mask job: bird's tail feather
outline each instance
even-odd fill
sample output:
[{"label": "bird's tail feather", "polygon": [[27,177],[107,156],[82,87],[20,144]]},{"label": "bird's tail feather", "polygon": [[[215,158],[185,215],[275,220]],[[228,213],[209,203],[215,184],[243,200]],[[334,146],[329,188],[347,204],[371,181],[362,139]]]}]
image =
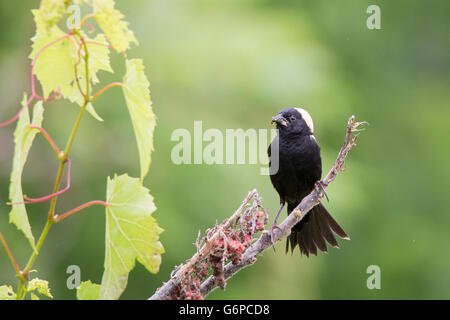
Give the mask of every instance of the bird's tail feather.
[{"label": "bird's tail feather", "polygon": [[[333,232],[343,239],[350,239],[349,237],[343,229],[334,219],[322,204],[322,202],[311,210],[304,219],[293,227],[291,233],[288,237],[286,244],[286,252],[288,252],[290,247],[292,252],[298,244],[300,253],[309,257],[309,254],[317,255],[317,249],[324,252],[327,252],[327,242],[334,247],[339,248],[339,245],[333,233]],[[288,204],[288,212],[290,213],[296,206]]]}]

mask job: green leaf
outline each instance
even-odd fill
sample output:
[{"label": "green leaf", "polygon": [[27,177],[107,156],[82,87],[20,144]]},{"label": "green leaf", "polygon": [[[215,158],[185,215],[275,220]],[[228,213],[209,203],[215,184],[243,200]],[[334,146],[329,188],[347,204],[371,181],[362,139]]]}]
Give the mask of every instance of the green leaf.
[{"label": "green leaf", "polygon": [[142,186],[141,181],[136,178],[132,178],[127,175],[115,176],[112,180],[108,177],[107,186],[107,201],[109,205],[106,209],[106,251],[104,269],[100,291],[100,299],[118,299],[127,285],[128,273],[134,268],[136,259],[152,273],[158,273],[161,261],[161,255],[164,251],[163,247],[159,240],[159,235],[163,230],[158,226],[156,221],[151,215],[156,208],[148,189]]},{"label": "green leaf", "polygon": [[88,103],[87,107],[86,108],[86,109],[94,118],[100,122],[101,122],[105,121],[99,116],[91,103]]},{"label": "green leaf", "polygon": [[142,180],[145,177],[149,169],[151,161],[151,153],[153,150],[153,135],[156,122],[156,118],[152,110],[148,78],[145,76],[143,63],[141,59],[126,60],[126,74],[124,78],[124,85],[123,90],[127,105],[133,125],[135,135],[137,140],[140,162],[140,176]]},{"label": "green leaf", "polygon": [[87,37],[85,37],[87,42],[87,49],[89,53],[88,60],[89,74],[94,85],[99,82],[96,74],[101,70],[113,73],[110,63],[110,50],[108,46],[109,45],[104,34],[98,34],[92,41],[99,44],[89,43],[90,39]]},{"label": "green leaf", "polygon": [[[29,129],[30,121],[28,108],[25,109],[20,115],[14,135],[15,148],[13,160],[13,166],[11,174],[9,192],[9,198],[11,203],[20,203],[24,202],[22,187],[22,177],[23,169],[27,160],[28,154],[35,137],[39,131]],[[35,240],[31,230],[25,206],[24,204],[13,204],[12,209],[9,214],[10,218],[10,223],[14,223],[25,235],[34,250],[35,247]],[[34,107],[32,124],[36,126],[42,126],[43,112],[44,111],[42,101],[38,101]],[[24,96],[22,104],[25,105],[27,100],[26,94]]]},{"label": "green leaf", "polygon": [[124,52],[130,48],[130,43],[139,44],[133,33],[128,27],[128,23],[122,20],[124,17],[122,13],[114,8],[114,0],[94,0],[93,4],[95,17],[98,23],[115,49],[119,52]]},{"label": "green leaf", "polygon": [[[85,40],[88,53],[88,67],[89,77],[92,84],[97,84],[99,80],[96,74],[101,70],[113,73],[110,63],[110,51],[108,42],[103,34],[98,34],[94,39],[90,39],[87,35],[81,32],[82,35]],[[86,75],[85,60],[83,55],[77,67],[78,76],[80,80],[80,84],[84,92],[86,91],[85,84]],[[71,53],[74,64],[78,62],[78,50],[72,43]],[[84,54],[85,51],[83,46],[80,53]],[[83,102],[82,98],[79,104]],[[78,88],[75,83],[75,87]]]},{"label": "green leaf", "polygon": [[98,284],[93,283],[90,281],[83,281],[79,287],[77,289],[77,299],[80,300],[97,300],[99,299],[100,289],[100,285]]},{"label": "green leaf", "polygon": [[74,72],[74,63],[71,51],[74,46],[68,38],[59,41],[48,47],[44,50],[46,46],[65,35],[65,33],[56,26],[48,28],[45,23],[41,18],[38,10],[33,10],[37,30],[36,34],[32,39],[32,51],[29,58],[33,60],[37,57],[33,71],[37,78],[41,84],[44,98],[48,97],[52,91],[57,91],[59,87],[62,93],[68,91],[75,79]]},{"label": "green leaf", "polygon": [[[84,37],[87,43],[88,57],[88,69],[90,81],[90,95],[92,92],[92,86],[99,82],[97,73],[101,70],[113,73],[113,70],[110,65],[110,51],[105,36],[102,34],[98,34],[93,40],[83,34]],[[71,86],[65,88],[61,93],[72,102],[74,102],[82,106],[84,103],[84,98],[79,89],[74,78],[74,80]],[[80,86],[85,93],[86,91],[86,78],[85,63],[84,59],[81,59],[77,67]],[[89,103],[86,110],[98,121],[104,121],[97,113],[91,103]],[[78,50],[72,45],[72,56],[74,65],[78,60]],[[89,43],[91,41],[104,44],[104,45]],[[81,52],[85,52],[83,48]]]},{"label": "green leaf", "polygon": [[79,6],[83,5],[83,3],[89,3],[92,1],[90,0],[74,0],[74,4],[78,5]]},{"label": "green leaf", "polygon": [[67,7],[69,1],[53,0],[42,0],[39,9],[32,10],[33,14],[39,18],[39,25],[40,31],[48,30],[54,26],[60,21],[66,10],[66,5]]},{"label": "green leaf", "polygon": [[31,294],[31,299],[34,300],[40,300],[40,299],[36,294],[32,293]]},{"label": "green leaf", "polygon": [[[33,43],[32,47],[32,51],[29,57],[33,60],[37,57],[33,71],[37,78],[41,84],[44,98],[50,97],[51,92],[55,92],[59,89],[63,96],[73,102],[75,102],[81,106],[84,104],[84,97],[80,92],[76,83],[74,66],[78,61],[78,48],[67,38],[59,41],[49,46],[47,46],[65,35],[65,33],[55,25],[50,25],[42,18],[42,14],[40,10],[33,10],[34,17],[36,25],[36,34],[32,39]],[[88,68],[90,84],[89,95],[92,91],[92,85],[99,82],[97,74],[100,70],[111,72],[113,71],[110,65],[110,51],[104,34],[98,34],[94,39],[90,39],[87,35],[82,34],[87,43],[88,57]],[[84,93],[86,93],[86,76],[85,63],[83,55],[77,66],[80,86]],[[96,120],[103,121],[97,114],[92,105],[88,105],[87,110]],[[80,54],[84,54],[83,47]]]},{"label": "green leaf", "polygon": [[31,292],[37,290],[38,293],[46,296],[50,298],[54,298],[53,297],[50,292],[49,286],[48,285],[48,281],[39,279],[40,278],[35,278],[28,282],[27,287],[27,292]]},{"label": "green leaf", "polygon": [[[84,98],[79,91],[76,85],[72,87],[71,86],[70,91],[65,92],[63,95],[67,97],[71,102],[74,102],[80,105],[80,108],[84,103]],[[86,108],[86,110],[90,113],[92,117],[101,122],[105,121],[98,115],[98,114],[91,103],[89,102]]]},{"label": "green leaf", "polygon": [[0,300],[14,300],[16,299],[16,295],[14,292],[12,287],[10,286],[2,285],[4,286],[0,286]]}]

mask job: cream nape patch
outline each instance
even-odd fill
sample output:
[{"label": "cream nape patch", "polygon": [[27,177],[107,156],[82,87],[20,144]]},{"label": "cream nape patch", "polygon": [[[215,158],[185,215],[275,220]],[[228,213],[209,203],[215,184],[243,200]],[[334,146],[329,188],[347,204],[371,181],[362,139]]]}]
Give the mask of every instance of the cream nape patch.
[{"label": "cream nape patch", "polygon": [[310,114],[305,110],[301,108],[295,108],[302,116],[302,117],[310,129],[313,134],[314,132],[314,126],[312,118]]}]

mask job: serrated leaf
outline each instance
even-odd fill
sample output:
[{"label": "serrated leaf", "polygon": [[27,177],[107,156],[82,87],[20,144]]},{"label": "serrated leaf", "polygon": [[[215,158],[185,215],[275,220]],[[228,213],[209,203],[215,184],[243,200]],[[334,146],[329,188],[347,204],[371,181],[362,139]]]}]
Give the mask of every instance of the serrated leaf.
[{"label": "serrated leaf", "polygon": [[[88,69],[90,80],[92,84],[97,84],[99,81],[97,75],[97,73],[101,70],[113,73],[110,63],[110,51],[108,42],[103,34],[98,34],[94,39],[90,39],[87,35],[81,32],[85,40],[88,53]],[[83,55],[77,67],[78,74],[83,91],[85,92],[85,83],[86,75],[84,53],[86,51],[82,47],[81,52]],[[71,54],[74,63],[78,62],[78,50],[73,44]]]},{"label": "serrated leaf", "polygon": [[39,279],[40,278],[35,278],[28,282],[27,287],[27,292],[31,292],[36,290],[38,293],[46,296],[50,298],[54,298],[53,297],[50,292],[49,286],[48,285],[48,281]]},{"label": "serrated leaf", "polygon": [[36,24],[36,34],[32,39],[32,51],[29,57],[33,60],[37,57],[33,72],[41,84],[44,98],[48,97],[52,91],[56,91],[59,89],[63,92],[67,91],[75,79],[74,74],[73,60],[71,52],[73,45],[68,38],[57,42],[43,50],[49,44],[65,35],[63,31],[59,29],[56,25],[48,28],[45,23],[41,18],[38,10],[32,10]]},{"label": "serrated leaf", "polygon": [[47,30],[51,28],[59,22],[62,17],[65,13],[66,7],[69,1],[55,0],[41,0],[41,3],[39,9],[32,10],[33,14],[39,17],[40,22],[39,27]]},{"label": "serrated leaf", "polygon": [[[109,45],[104,34],[98,34],[92,41],[98,44],[91,43],[87,43],[87,49],[89,53],[88,62],[90,76],[93,80],[93,84],[98,83],[98,80],[96,74],[101,70],[113,73],[110,63],[110,51],[108,45]],[[91,41],[88,37],[86,41]]]},{"label": "serrated leaf", "polygon": [[124,78],[124,85],[123,90],[127,105],[133,125],[138,147],[140,162],[140,176],[142,180],[145,177],[149,169],[151,161],[151,153],[153,150],[153,135],[156,122],[156,118],[152,110],[149,86],[149,82],[144,72],[144,67],[141,59],[126,60],[126,74]]},{"label": "serrated leaf", "polygon": [[74,3],[79,6],[80,6],[84,3],[86,3],[90,4],[91,2],[91,0],[74,0]]},{"label": "serrated leaf", "polygon": [[114,0],[94,0],[93,3],[95,18],[108,39],[114,48],[119,52],[124,52],[130,48],[130,43],[139,44],[133,33],[128,27],[128,22],[123,21],[124,15],[119,11],[114,8]]},{"label": "serrated leaf", "polygon": [[88,103],[86,110],[97,120],[100,122],[101,122],[105,121],[99,116],[91,103]]},{"label": "serrated leaf", "polygon": [[106,249],[104,269],[100,291],[100,299],[118,299],[127,285],[128,273],[134,268],[136,259],[152,273],[158,272],[161,261],[161,255],[164,251],[163,247],[159,240],[159,235],[163,230],[158,226],[156,221],[151,215],[156,208],[148,189],[142,186],[141,181],[136,178],[132,178],[127,175],[116,176],[112,179],[108,178],[107,185],[107,201],[109,205],[106,209]]},{"label": "serrated leaf", "polygon": [[14,300],[16,299],[16,295],[14,292],[13,288],[10,286],[2,285],[4,286],[0,286],[0,300]]},{"label": "serrated leaf", "polygon": [[[10,223],[13,223],[23,232],[34,250],[35,246],[35,240],[31,230],[24,202],[22,187],[22,177],[23,169],[27,160],[28,154],[35,137],[39,131],[29,129],[30,121],[28,108],[25,108],[19,117],[14,135],[15,148],[13,160],[13,166],[11,174],[9,192],[9,198],[11,203],[17,203],[12,205],[12,209],[9,214],[10,219]],[[42,126],[43,112],[44,111],[42,101],[38,101],[34,107],[32,124],[36,126]],[[25,105],[27,101],[26,94],[24,96],[22,104]]]},{"label": "serrated leaf", "polygon": [[101,285],[93,283],[90,281],[83,281],[77,289],[77,299],[80,300],[99,300],[100,286]]},{"label": "serrated leaf", "polygon": [[[42,18],[42,14],[40,10],[33,10],[33,13],[36,25],[36,34],[32,39],[33,43],[32,47],[32,51],[29,57],[33,60],[37,57],[33,71],[42,86],[43,94],[44,98],[48,98],[51,93],[59,90],[63,97],[82,106],[84,103],[84,97],[80,92],[76,82],[74,66],[78,61],[78,47],[71,41],[67,38],[59,41],[49,46],[47,46],[65,35],[65,33],[55,25],[49,27],[46,21]],[[86,40],[88,53],[88,68],[90,84],[89,95],[92,91],[92,85],[99,82],[97,74],[100,70],[111,72],[113,71],[110,65],[110,51],[104,34],[98,34],[94,39],[90,39],[87,35],[83,34],[83,38]],[[77,66],[80,86],[84,93],[86,93],[86,77],[85,62],[82,56]],[[95,111],[92,105],[88,105],[87,110],[96,120],[103,121]],[[84,54],[84,49],[81,49],[81,54]]]},{"label": "serrated leaf", "polygon": [[[68,89],[71,91],[64,92],[63,95],[67,97],[70,101],[79,104],[80,108],[84,103],[84,98],[81,94],[78,89],[76,85]],[[101,122],[105,121],[98,115],[98,114],[92,104],[92,103],[89,102],[86,108],[86,111],[91,114],[92,117],[97,120]]]},{"label": "serrated leaf", "polygon": [[[87,42],[88,58],[88,63],[90,82],[90,93],[92,93],[92,85],[93,85],[99,82],[97,75],[97,73],[101,70],[113,73],[113,70],[110,65],[110,61],[108,44],[103,34],[99,34],[92,40],[85,35],[83,35]],[[84,98],[79,89],[75,81],[74,81],[71,86],[62,91],[61,93],[72,102],[76,103],[81,106],[84,104]],[[84,59],[81,59],[77,67],[80,86],[85,93],[86,91],[86,78],[85,63]],[[86,109],[95,119],[101,122],[104,120],[99,116],[91,103],[89,103]],[[77,49],[73,45],[72,55],[75,64],[78,60],[78,54]],[[104,45],[89,43],[91,41],[104,44]]]}]

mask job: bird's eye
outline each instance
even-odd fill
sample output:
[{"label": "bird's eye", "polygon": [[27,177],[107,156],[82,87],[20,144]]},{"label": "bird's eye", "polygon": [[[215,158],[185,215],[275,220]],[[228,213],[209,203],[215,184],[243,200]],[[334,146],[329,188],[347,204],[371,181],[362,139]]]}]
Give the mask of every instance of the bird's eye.
[{"label": "bird's eye", "polygon": [[295,116],[291,116],[290,119],[290,121],[295,121],[296,120]]}]

